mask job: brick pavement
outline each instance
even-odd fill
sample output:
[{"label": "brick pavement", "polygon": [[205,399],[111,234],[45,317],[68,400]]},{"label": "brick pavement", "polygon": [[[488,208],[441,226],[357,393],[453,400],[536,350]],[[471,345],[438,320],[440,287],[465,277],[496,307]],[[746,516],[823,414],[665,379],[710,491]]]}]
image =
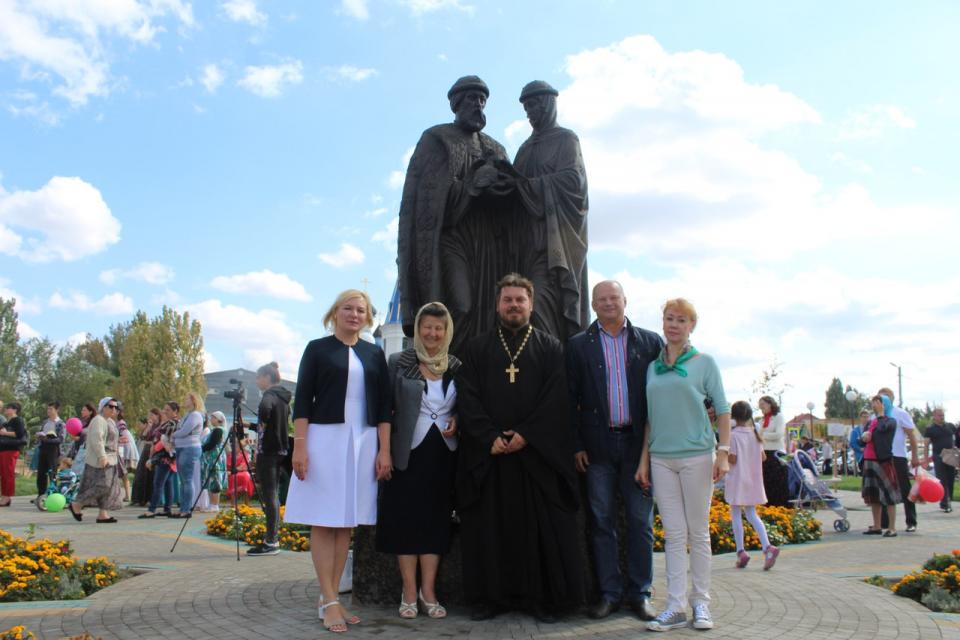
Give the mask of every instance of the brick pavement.
[{"label": "brick pavement", "polygon": [[[37,536],[71,539],[79,556],[105,555],[144,572],[81,601],[0,605],[0,628],[26,623],[40,638],[57,638],[85,632],[105,638],[276,638],[303,639],[329,636],[317,619],[316,604],[318,593],[308,555],[286,552],[274,557],[236,560],[234,545],[204,535],[199,520],[192,520],[175,554],[169,551],[181,523],[171,520],[137,521],[138,508],[117,511],[118,524],[75,523],[67,514],[41,514],[20,497],[13,508],[0,511],[0,526],[22,536],[31,522],[38,525]],[[915,603],[861,582],[864,575],[899,575],[917,568],[931,553],[960,547],[960,514],[941,514],[931,505],[919,506],[920,531],[893,539],[865,538],[859,534],[869,518],[857,495],[844,493],[844,503],[851,511],[852,530],[845,535],[832,532],[833,512],[820,513],[826,525],[822,542],[785,548],[773,572],[760,571],[758,555],[746,571],[733,569],[733,555],[715,556],[711,606],[717,626],[705,637],[751,639],[956,639],[960,640],[960,615],[936,614]],[[394,609],[353,607],[364,621],[351,628],[346,638],[449,638],[460,636],[483,640],[543,638],[631,638],[644,633],[642,622],[623,612],[599,622],[578,615],[552,625],[543,625],[522,614],[505,615],[485,623],[471,623],[463,610],[452,610],[448,620],[400,620]],[[655,556],[655,590],[664,594],[662,553]],[[703,632],[675,630],[668,637],[695,637]],[[662,607],[663,597],[654,597],[655,606]]]}]

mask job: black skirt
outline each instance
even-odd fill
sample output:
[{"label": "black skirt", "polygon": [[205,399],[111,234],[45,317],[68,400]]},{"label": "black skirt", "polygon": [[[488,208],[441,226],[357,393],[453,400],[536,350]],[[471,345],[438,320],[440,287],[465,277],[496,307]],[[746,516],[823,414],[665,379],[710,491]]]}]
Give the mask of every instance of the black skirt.
[{"label": "black skirt", "polygon": [[767,498],[767,505],[772,506],[791,507],[788,483],[787,467],[778,459],[775,450],[766,452],[766,458],[762,465],[764,488]]},{"label": "black skirt", "polygon": [[145,506],[149,504],[152,493],[153,477],[153,469],[146,469],[146,464],[150,457],[150,451],[152,447],[152,443],[144,443],[142,447],[139,461],[135,472],[133,484],[131,490],[131,504]]},{"label": "black skirt", "polygon": [[407,468],[403,471],[395,470],[390,480],[380,484],[376,537],[376,550],[383,553],[401,555],[444,554],[449,550],[451,529],[451,514],[453,506],[453,484],[456,454],[448,448],[437,426],[432,426],[421,444],[411,451]]}]

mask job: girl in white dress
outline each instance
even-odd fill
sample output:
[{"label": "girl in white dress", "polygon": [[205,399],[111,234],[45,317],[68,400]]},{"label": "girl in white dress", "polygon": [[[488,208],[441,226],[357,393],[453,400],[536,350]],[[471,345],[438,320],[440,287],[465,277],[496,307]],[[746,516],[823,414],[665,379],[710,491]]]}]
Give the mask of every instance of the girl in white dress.
[{"label": "girl in white dress", "polygon": [[337,599],[340,580],[346,563],[353,526],[376,524],[378,480],[389,479],[392,469],[390,450],[390,390],[385,358],[379,347],[360,340],[360,330],[373,324],[372,307],[366,294],[358,289],[342,292],[323,319],[334,335],[308,343],[301,361],[294,407],[293,477],[289,487],[284,521],[311,525],[311,553],[321,590],[319,616],[331,632],[342,632],[360,619],[349,614]]}]

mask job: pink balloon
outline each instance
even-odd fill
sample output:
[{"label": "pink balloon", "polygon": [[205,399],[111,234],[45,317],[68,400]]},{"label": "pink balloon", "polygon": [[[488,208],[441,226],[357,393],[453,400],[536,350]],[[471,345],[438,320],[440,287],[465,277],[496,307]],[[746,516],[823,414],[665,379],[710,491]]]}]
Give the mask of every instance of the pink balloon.
[{"label": "pink balloon", "polygon": [[75,437],[81,433],[83,425],[79,418],[75,417],[67,419],[65,426],[66,430],[70,435]]},{"label": "pink balloon", "polygon": [[926,478],[920,481],[919,495],[924,502],[938,502],[944,497],[944,487],[939,481],[931,478]]}]

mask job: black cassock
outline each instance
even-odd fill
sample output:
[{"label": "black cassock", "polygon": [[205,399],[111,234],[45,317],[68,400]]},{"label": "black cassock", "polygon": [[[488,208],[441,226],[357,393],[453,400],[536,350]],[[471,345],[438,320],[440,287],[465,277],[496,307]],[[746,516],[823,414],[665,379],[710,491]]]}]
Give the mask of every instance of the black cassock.
[{"label": "black cassock", "polygon": [[[513,384],[506,370],[511,364],[495,329],[472,340],[466,347],[458,380],[458,412],[461,436],[457,482],[458,510],[461,520],[464,592],[470,604],[485,602],[511,610],[540,606],[556,610],[579,605],[583,599],[583,576],[576,521],[578,499],[562,347],[556,338],[535,329],[515,363],[519,371]],[[495,438],[508,429],[523,435],[528,444],[517,453],[493,456],[489,453]],[[516,334],[501,329],[512,354],[516,353],[526,333],[526,327]]]}]

